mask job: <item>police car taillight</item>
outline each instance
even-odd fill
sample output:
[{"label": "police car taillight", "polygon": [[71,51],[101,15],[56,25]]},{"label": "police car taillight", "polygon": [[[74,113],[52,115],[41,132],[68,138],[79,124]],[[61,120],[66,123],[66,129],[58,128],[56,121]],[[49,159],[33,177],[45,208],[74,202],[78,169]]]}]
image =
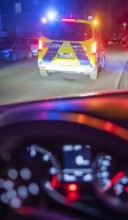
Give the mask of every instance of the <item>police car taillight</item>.
[{"label": "police car taillight", "polygon": [[69,18],[64,18],[60,20],[63,22],[75,22],[76,20],[77,19]]},{"label": "police car taillight", "polygon": [[43,45],[42,46],[42,42],[39,38],[38,49],[38,51],[42,51]]},{"label": "police car taillight", "polygon": [[97,42],[94,42],[92,45],[92,49],[91,54],[94,55],[96,54],[97,50]]},{"label": "police car taillight", "polygon": [[51,46],[50,47],[51,44],[47,42],[43,42],[42,46],[45,47],[50,48]]}]

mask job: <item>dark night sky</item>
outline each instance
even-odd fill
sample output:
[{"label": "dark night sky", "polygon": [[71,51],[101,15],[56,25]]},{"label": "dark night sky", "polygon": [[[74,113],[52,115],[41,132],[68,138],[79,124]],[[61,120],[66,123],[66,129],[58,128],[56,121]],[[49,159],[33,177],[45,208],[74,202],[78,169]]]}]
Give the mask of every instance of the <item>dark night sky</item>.
[{"label": "dark night sky", "polygon": [[42,2],[47,5],[47,7],[51,5],[51,7],[54,7],[61,11],[64,10],[65,12],[65,9],[70,12],[71,11],[75,13],[78,12],[82,12],[86,13],[86,12],[90,13],[95,11],[95,12],[100,10],[101,12],[106,14],[107,16],[108,12],[111,16],[120,17],[127,16],[128,18],[128,0],[40,0]]},{"label": "dark night sky", "polygon": [[68,16],[66,15],[78,16],[84,15],[84,19],[85,18],[89,15],[92,15],[94,18],[97,14],[100,19],[101,19],[102,25],[106,32],[111,33],[112,31],[116,32],[120,32],[121,30],[121,26],[123,22],[127,22],[128,24],[128,0],[36,0],[42,2],[48,7],[52,7],[59,11],[59,12],[63,17],[63,15]]},{"label": "dark night sky", "polygon": [[[26,4],[23,4],[23,11],[24,13],[28,12],[33,13],[33,12],[37,13],[41,15],[46,13],[47,9],[52,8],[58,11],[59,16],[68,16],[68,18],[71,14],[73,17],[77,17],[86,18],[90,15],[94,17],[97,15],[100,19],[103,27],[106,31],[106,33],[109,32],[115,31],[117,32],[121,30],[121,26],[123,22],[127,22],[128,24],[128,0],[15,0],[15,2],[21,1],[19,2],[24,3]],[[0,0],[0,5],[2,4],[3,5],[5,9],[5,13],[9,12],[10,14],[11,2],[13,0]],[[32,7],[29,7],[31,3]],[[12,13],[14,9],[12,7]],[[8,4],[8,9],[7,7]]]}]

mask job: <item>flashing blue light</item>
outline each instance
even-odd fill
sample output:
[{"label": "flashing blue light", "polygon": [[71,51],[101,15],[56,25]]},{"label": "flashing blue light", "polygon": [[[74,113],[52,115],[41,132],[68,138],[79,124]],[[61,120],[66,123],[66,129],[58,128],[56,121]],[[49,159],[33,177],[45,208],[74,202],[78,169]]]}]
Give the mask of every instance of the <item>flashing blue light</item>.
[{"label": "flashing blue light", "polygon": [[47,21],[47,20],[44,16],[42,19],[41,17],[41,22],[44,23],[48,22]]},{"label": "flashing blue light", "polygon": [[57,16],[57,12],[52,10],[48,12],[47,15],[47,19],[51,21],[55,20],[56,16]]}]

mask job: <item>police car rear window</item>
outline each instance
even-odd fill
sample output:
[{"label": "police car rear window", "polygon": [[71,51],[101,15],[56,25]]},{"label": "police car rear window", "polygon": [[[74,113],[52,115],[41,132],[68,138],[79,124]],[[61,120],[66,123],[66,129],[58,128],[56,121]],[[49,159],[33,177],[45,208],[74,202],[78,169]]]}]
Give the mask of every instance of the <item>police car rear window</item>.
[{"label": "police car rear window", "polygon": [[43,27],[43,33],[42,33],[44,37],[54,40],[60,40],[77,41],[84,41],[89,39],[92,38],[92,30],[90,25],[85,23],[71,22],[53,22],[49,23],[46,23]]}]

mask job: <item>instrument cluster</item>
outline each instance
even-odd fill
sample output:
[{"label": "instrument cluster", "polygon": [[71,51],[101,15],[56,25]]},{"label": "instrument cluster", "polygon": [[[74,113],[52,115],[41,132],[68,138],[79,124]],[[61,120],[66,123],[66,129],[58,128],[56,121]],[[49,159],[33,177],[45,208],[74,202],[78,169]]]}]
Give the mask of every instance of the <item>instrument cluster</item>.
[{"label": "instrument cluster", "polygon": [[0,163],[0,204],[4,205],[16,211],[21,211],[21,207],[34,206],[41,206],[46,202],[44,198],[47,194],[51,199],[55,200],[64,205],[72,206],[78,202],[84,203],[88,203],[90,197],[97,197],[102,203],[109,207],[123,211],[124,213],[128,213],[128,167],[126,162],[117,160],[117,157],[112,154],[105,152],[97,152],[94,147],[88,144],[72,143],[66,143],[56,148],[56,147],[46,146],[42,144],[30,143],[17,148],[9,153],[4,153],[1,158]]}]

